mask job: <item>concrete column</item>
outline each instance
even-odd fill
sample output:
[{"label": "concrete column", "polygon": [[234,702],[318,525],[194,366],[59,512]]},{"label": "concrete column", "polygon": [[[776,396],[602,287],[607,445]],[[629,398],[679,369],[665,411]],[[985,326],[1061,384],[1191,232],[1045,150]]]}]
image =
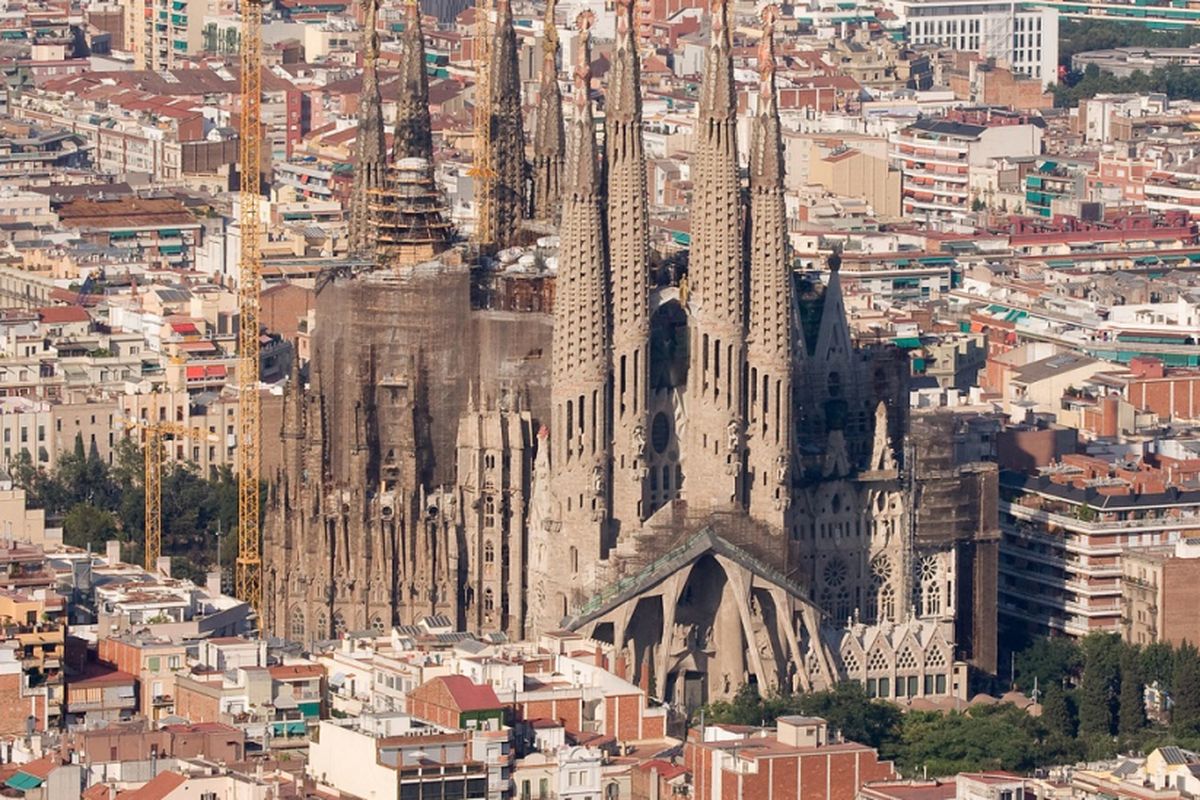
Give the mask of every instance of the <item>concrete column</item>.
[{"label": "concrete column", "polygon": [[670,655],[674,642],[674,626],[679,596],[691,572],[691,567],[679,570],[666,579],[661,586],[661,594],[663,610],[663,632],[659,646],[659,650],[655,655],[655,675],[660,684],[656,687],[662,700],[669,702],[665,694],[665,682]]},{"label": "concrete column", "polygon": [[723,556],[717,556],[718,562],[726,572],[728,584],[733,590],[733,598],[741,621],[746,648],[751,665],[761,684],[775,686],[776,676],[766,674],[755,642],[749,604],[750,593],[753,577],[749,570]]},{"label": "concrete column", "polygon": [[794,614],[791,599],[785,591],[775,585],[769,588],[770,595],[776,606],[777,623],[788,644],[789,652],[797,668],[797,673],[802,689],[807,692],[812,690],[812,682],[807,673],[794,626]]}]

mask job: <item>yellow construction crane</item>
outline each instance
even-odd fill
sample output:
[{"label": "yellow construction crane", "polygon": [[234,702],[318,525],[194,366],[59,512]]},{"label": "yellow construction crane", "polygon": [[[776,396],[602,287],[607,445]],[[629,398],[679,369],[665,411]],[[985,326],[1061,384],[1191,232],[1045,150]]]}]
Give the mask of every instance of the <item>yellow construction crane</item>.
[{"label": "yellow construction crane", "polygon": [[490,85],[490,63],[491,41],[490,22],[491,4],[489,0],[476,0],[474,55],[475,75],[473,132],[474,150],[473,164],[468,173],[475,181],[474,189],[476,212],[476,222],[474,236],[477,245],[486,246],[495,241],[492,212],[492,184],[497,174],[491,164],[491,135],[492,113]]},{"label": "yellow construction crane", "polygon": [[261,630],[263,623],[263,595],[260,527],[260,484],[261,400],[259,393],[260,335],[259,325],[261,260],[259,203],[262,176],[261,87],[262,52],[260,0],[240,0],[241,26],[241,101],[239,220],[240,224],[238,378],[239,395],[238,476],[239,507],[235,594],[255,610]]},{"label": "yellow construction crane", "polygon": [[144,566],[149,573],[157,570],[158,560],[161,555],[162,529],[162,468],[165,457],[163,450],[164,437],[169,436],[197,439],[216,439],[218,434],[170,421],[151,422],[139,419],[125,419],[126,426],[139,429],[143,431],[144,484]]}]

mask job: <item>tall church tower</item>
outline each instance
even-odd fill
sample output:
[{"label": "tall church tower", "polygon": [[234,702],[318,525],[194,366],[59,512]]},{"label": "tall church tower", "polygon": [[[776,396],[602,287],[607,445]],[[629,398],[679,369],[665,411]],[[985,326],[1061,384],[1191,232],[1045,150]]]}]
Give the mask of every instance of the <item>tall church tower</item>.
[{"label": "tall church tower", "polygon": [[371,193],[385,185],[386,151],[380,93],[377,75],[377,64],[379,47],[376,26],[378,0],[365,0],[365,14],[363,35],[364,63],[360,101],[358,132],[355,144],[355,170],[350,201],[349,246],[352,254],[368,255],[372,247]]},{"label": "tall church tower", "polygon": [[496,176],[486,183],[494,196],[490,205],[496,246],[503,248],[511,245],[525,212],[525,146],[522,117],[522,99],[518,65],[517,43],[509,0],[497,0],[497,25],[491,51],[491,115],[490,162]]},{"label": "tall church tower", "polygon": [[745,305],[742,224],[736,138],[736,104],[727,0],[711,0],[711,40],[706,57],[692,164],[691,250],[688,279],[688,302],[691,324],[688,377],[688,439],[684,459],[684,493],[693,507],[725,507],[742,502],[744,438],[742,367],[745,355]]},{"label": "tall church tower", "polygon": [[646,168],[643,138],[639,55],[637,51],[633,0],[617,0],[617,34],[606,101],[606,123],[605,146],[607,161],[608,238],[612,292],[613,378],[613,517],[620,520],[623,529],[633,530],[650,513],[646,505],[646,451],[648,430],[650,325],[648,299],[649,250]]},{"label": "tall church tower", "polygon": [[406,5],[405,27],[401,38],[402,52],[396,122],[394,131],[392,157],[395,162],[410,158],[420,158],[426,160],[432,168],[432,128],[429,108],[428,85],[420,7],[415,0],[410,0]]},{"label": "tall church tower", "polygon": [[537,630],[553,629],[574,603],[573,593],[595,586],[597,568],[606,549],[609,471],[611,454],[607,426],[609,415],[610,345],[607,307],[603,209],[593,117],[590,101],[590,30],[594,16],[588,10],[578,15],[579,38],[578,61],[574,69],[574,114],[571,124],[564,189],[554,327],[551,397],[551,428],[549,446],[552,469],[550,484],[562,533],[549,537],[542,548],[537,542],[545,599],[531,608]]},{"label": "tall church tower", "polygon": [[763,31],[757,56],[760,79],[758,112],[752,122],[749,173],[750,198],[748,247],[749,289],[749,321],[747,351],[747,475],[750,514],[758,520],[785,528],[783,516],[789,502],[793,456],[792,403],[793,333],[793,294],[787,250],[788,236],[784,192],[782,147],[775,81],[774,27],[778,12],[774,5],[763,9]]},{"label": "tall church tower", "polygon": [[566,149],[561,93],[559,88],[557,62],[559,50],[558,32],[555,21],[556,1],[547,0],[543,41],[543,58],[534,143],[532,219],[554,223],[559,220],[561,181]]}]

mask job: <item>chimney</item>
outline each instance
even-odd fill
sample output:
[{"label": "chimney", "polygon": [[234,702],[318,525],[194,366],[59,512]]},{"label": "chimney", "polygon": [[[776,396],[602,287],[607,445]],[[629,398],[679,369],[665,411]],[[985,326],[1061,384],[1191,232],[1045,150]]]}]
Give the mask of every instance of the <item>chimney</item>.
[{"label": "chimney", "polygon": [[106,541],[105,551],[106,559],[110,566],[121,563],[121,543],[117,540],[113,539]]},{"label": "chimney", "polygon": [[206,579],[206,589],[211,596],[221,595],[221,579],[222,575],[219,570],[207,572]]},{"label": "chimney", "polygon": [[156,572],[161,575],[168,578],[172,577],[171,570],[171,556],[159,556],[155,564]]}]

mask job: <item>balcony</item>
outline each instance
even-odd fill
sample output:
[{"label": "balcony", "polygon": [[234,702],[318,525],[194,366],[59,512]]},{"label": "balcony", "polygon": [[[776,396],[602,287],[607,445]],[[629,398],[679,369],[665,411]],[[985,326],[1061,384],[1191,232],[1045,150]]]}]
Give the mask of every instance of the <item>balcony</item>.
[{"label": "balcony", "polygon": [[[1200,515],[1187,515],[1178,517],[1131,520],[1087,521],[1057,513],[1029,507],[1013,501],[1000,500],[1000,513],[1010,513],[1017,518],[1034,521],[1054,523],[1065,529],[1090,534],[1125,532],[1181,531],[1188,529],[1200,529]],[[1114,552],[1120,552],[1120,547],[1114,548]]]}]

